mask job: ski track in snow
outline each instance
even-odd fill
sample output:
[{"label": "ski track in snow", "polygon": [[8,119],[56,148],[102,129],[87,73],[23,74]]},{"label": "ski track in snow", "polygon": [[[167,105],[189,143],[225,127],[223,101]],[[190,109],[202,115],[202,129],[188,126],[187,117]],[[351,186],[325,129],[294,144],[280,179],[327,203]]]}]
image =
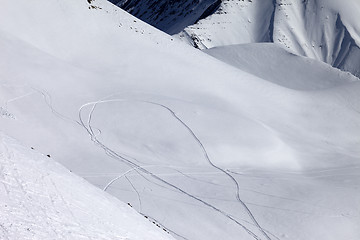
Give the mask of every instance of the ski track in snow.
[{"label": "ski track in snow", "polygon": [[[223,173],[215,172],[195,172],[185,173],[173,167],[164,165],[143,165],[140,167],[145,168],[167,168],[177,172],[178,173],[158,173],[155,175],[160,176],[183,176],[192,180],[205,183],[207,184],[226,187],[226,185],[222,185],[203,180],[190,176],[191,175],[197,175],[195,176],[204,175],[219,175]],[[137,167],[135,167],[119,175],[117,174],[119,173],[110,174],[90,175],[82,175],[80,176],[87,177],[98,177],[118,175],[110,181],[108,183],[103,189],[105,191],[113,184],[117,181],[124,177],[129,176],[133,176],[129,173],[134,172],[139,172],[136,170],[140,169]]]},{"label": "ski track in snow", "polygon": [[150,216],[144,214],[140,212],[139,213],[145,217],[150,219],[152,222],[152,223],[156,224],[153,222],[156,222],[160,224],[163,228],[164,229],[181,238],[185,240],[189,240],[189,239],[173,231],[162,224],[154,218]]},{"label": "ski track in snow", "polygon": [[[185,240],[189,240],[187,238],[164,226],[165,225],[151,216],[147,215],[145,215],[142,211],[142,206],[141,197],[139,192],[134,185],[126,175],[123,175],[127,180],[131,186],[134,191],[136,192],[138,199],[139,204],[139,208],[138,212],[143,216],[148,219],[152,220],[151,222],[157,226],[158,227],[163,229],[163,231],[168,232],[170,232],[175,235]],[[135,172],[138,169],[134,169]],[[141,174],[140,172],[139,174]]]},{"label": "ski track in snow", "polygon": [[158,231],[135,212],[111,196],[104,194],[98,189],[82,179],[71,174],[68,170],[39,153],[21,145],[14,140],[0,134],[0,240],[7,240],[64,239],[90,240],[169,239],[173,239],[162,231]]},{"label": "ski track in snow", "polygon": [[136,193],[138,198],[139,208],[138,212],[142,212],[142,206],[141,197],[139,192],[134,185],[126,175],[125,177],[126,179],[129,183],[132,188]]},{"label": "ski track in snow", "polygon": [[[321,150],[309,145],[317,140],[331,140],[318,143],[329,151],[331,166],[345,165],[336,162],[338,157],[350,162],[357,159],[356,138],[357,116],[341,110],[342,105],[327,97],[327,93],[319,93],[319,98],[309,93],[310,101],[304,95],[262,82],[254,77],[179,46],[171,37],[141,25],[141,21],[119,12],[104,0],[94,0],[97,4],[88,6],[87,1],[48,1],[40,8],[34,4],[22,0],[3,8],[4,21],[0,21],[2,48],[5,54],[0,64],[4,70],[0,75],[9,82],[34,84],[34,88],[28,87],[20,90],[4,89],[5,96],[11,96],[0,109],[0,119],[4,122],[5,130],[32,145],[41,146],[71,168],[91,171],[104,159],[104,165],[100,171],[122,170],[113,175],[102,173],[102,179],[91,179],[94,184],[115,190],[126,191],[121,199],[131,198],[140,214],[148,211],[155,216],[147,216],[161,226],[170,225],[168,231],[179,238],[218,239],[245,239],[268,240],[283,239],[313,239],[320,238],[342,239],[346,234],[349,239],[359,234],[356,220],[348,221],[346,214],[358,214],[356,189],[360,186],[355,177],[341,178],[343,172],[356,175],[356,171],[337,171],[269,174],[249,171],[244,173],[242,168],[229,170],[219,161],[223,155],[228,165],[247,164],[250,159],[259,164],[270,162],[263,167],[278,167],[270,161],[280,155],[285,158],[300,153],[292,144],[314,150],[299,158],[299,164],[319,155],[326,165]],[[24,222],[40,226],[38,231],[47,232],[49,239],[69,239],[67,231],[74,231],[73,239],[100,239],[107,236],[107,232],[97,232],[98,227],[113,224],[106,217],[112,204],[105,201],[95,203],[96,198],[108,195],[96,189],[98,194],[82,192],[81,187],[72,189],[74,193],[91,200],[89,207],[73,206],[72,198],[56,179],[46,178],[51,172],[46,167],[33,186],[28,184],[36,174],[31,173],[32,167],[24,168],[12,156],[9,161],[0,153],[0,187],[7,202],[5,188],[16,187],[9,192],[17,197],[8,204],[14,208],[0,213],[0,225],[0,239],[12,239],[12,230],[22,230],[29,239],[33,239],[22,226],[10,229],[9,225]],[[97,122],[108,118],[115,121],[123,119],[102,111],[101,104],[113,111],[111,102],[135,102],[154,105],[151,109],[138,109],[126,104],[125,119],[134,109],[136,117],[141,115],[144,128],[153,130],[146,117],[160,113],[167,118],[157,124],[170,123],[165,129],[180,134],[166,138],[169,142],[161,146],[162,152],[151,146],[156,139],[148,132],[149,146],[140,138],[130,144],[139,144],[144,151],[129,151],[129,155],[123,153],[133,145],[116,148],[111,145],[124,140],[118,133],[111,142],[112,133],[106,132],[113,129]],[[167,155],[169,160],[182,161],[178,156],[189,148],[196,150],[189,154],[205,169],[183,169],[177,166],[149,166],[145,161],[161,162]],[[155,93],[161,93],[194,100],[198,112],[180,111],[185,106]],[[257,120],[291,138],[299,130],[314,130],[314,134],[295,135],[292,143],[255,125]],[[117,94],[111,98],[132,96],[141,100],[104,98],[94,103],[106,92],[118,91],[120,87],[127,95]],[[47,219],[40,201],[30,205],[31,200],[45,197],[53,214]],[[58,227],[57,217],[62,213],[67,216],[68,224]],[[347,107],[360,114],[354,99],[349,97]],[[189,209],[194,209],[195,219],[182,220]],[[218,122],[210,115],[223,113],[217,110],[224,110],[225,117]],[[335,221],[326,218],[333,212],[336,218],[341,211],[345,217]],[[187,147],[175,153],[179,137]],[[249,17],[245,26],[257,25],[257,21]],[[182,112],[203,120],[194,122]],[[120,219],[115,224],[116,231],[122,227],[120,210]],[[161,200],[165,204],[158,213],[156,208]],[[251,154],[264,154],[261,162]],[[6,154],[19,153],[10,146]],[[337,117],[323,126],[326,117]],[[253,127],[242,127],[243,118]],[[217,182],[227,186],[218,192]],[[227,24],[220,22],[213,26],[218,29]],[[340,114],[350,118],[342,124]],[[11,215],[23,213],[21,221]],[[71,178],[65,175],[61,182],[70,182]],[[347,191],[332,191],[337,188],[348,187]],[[243,140],[249,148],[249,152],[243,150]],[[122,239],[130,239],[129,235],[120,233]],[[143,39],[144,29],[151,35]],[[285,111],[293,105],[297,111]],[[283,124],[284,130],[277,129],[277,124]],[[330,127],[337,123],[347,127]],[[274,155],[266,154],[274,147]],[[80,211],[84,219],[76,219]],[[259,0],[262,9],[268,6]],[[90,161],[84,169],[84,159]],[[86,225],[86,221],[93,221],[92,226]],[[146,240],[136,231],[134,235]],[[124,129],[114,126],[115,132]],[[217,123],[220,129],[211,129]],[[256,16],[264,17],[260,10]],[[78,116],[73,115],[73,110],[78,111]],[[325,40],[332,40],[331,33]],[[123,121],[132,127],[134,123]],[[308,112],[302,107],[311,107]],[[248,134],[256,139],[247,139]],[[238,3],[244,5],[251,0]],[[174,219],[167,218],[168,212]],[[339,92],[339,98],[346,94]],[[18,117],[19,121],[8,119]],[[171,124],[177,128],[168,129]],[[10,170],[8,176],[2,173]],[[261,67],[260,72],[268,72]],[[132,93],[136,88],[140,93]],[[275,26],[262,26],[269,29]],[[146,56],[143,60],[137,56]],[[164,68],[168,77],[164,77]],[[240,74],[241,83],[237,81]]]},{"label": "ski track in snow", "polygon": [[[92,117],[96,107],[99,104],[107,103],[112,102],[137,102],[149,104],[161,107],[171,113],[171,114],[180,124],[184,126],[198,144],[202,151],[205,158],[211,166],[228,176],[235,185],[236,189],[236,198],[246,211],[249,216],[256,227],[259,229],[266,239],[271,240],[271,239],[264,229],[259,224],[249,208],[247,206],[241,199],[240,196],[239,184],[235,178],[225,170],[219,167],[213,163],[210,159],[204,146],[200,140],[189,126],[179,118],[173,110],[166,106],[162,104],[154,102],[148,101],[139,100],[119,99],[114,99],[104,100],[110,97],[106,97],[98,101],[86,103],[80,107],[79,112],[79,117],[80,123],[83,127],[90,134],[91,140],[99,146],[103,148],[108,155],[125,163],[133,168],[141,171],[164,183],[169,186],[174,188],[181,192],[221,213],[237,224],[241,226],[245,231],[255,239],[262,239],[245,226],[239,222],[233,217],[214,206],[195,196],[172,184],[163,179],[137,164],[122,156],[112,150],[98,140],[92,128],[91,123]],[[86,126],[82,117],[82,110],[87,106],[92,106],[92,107],[88,115],[87,126]],[[114,182],[123,176],[121,175],[110,182],[104,189],[105,190]],[[123,175],[125,175],[133,169],[131,169]],[[278,239],[275,235],[270,233],[273,236]],[[113,96],[117,94],[113,94],[109,96]]]},{"label": "ski track in snow", "polygon": [[[191,129],[177,116],[175,112],[168,107],[164,105],[153,102],[139,100],[121,99],[100,100],[100,101],[87,103],[80,107],[79,112],[79,122],[63,115],[55,110],[52,104],[52,98],[48,92],[35,88],[31,88],[35,91],[9,100],[8,102],[14,101],[31,95],[37,92],[42,95],[46,104],[54,115],[65,121],[71,122],[85,128],[95,143],[104,149],[107,155],[123,162],[132,167],[129,171],[113,179],[104,190],[106,190],[109,186],[122,177],[127,179],[138,196],[139,202],[141,202],[141,197],[127,176],[130,172],[134,171],[149,181],[141,172],[161,182],[167,186],[188,196],[220,213],[242,227],[247,233],[255,239],[261,239],[261,238],[241,223],[234,217],[218,208],[205,201],[202,197],[193,195],[179,188],[159,177],[163,175],[165,176],[176,175],[176,173],[168,174],[170,173],[156,174],[156,175],[144,168],[149,167],[166,167],[178,172],[179,174],[192,179],[194,178],[187,175],[216,174],[221,174],[226,173],[227,176],[230,177],[236,186],[236,200],[240,202],[239,185],[237,181],[230,173],[243,176],[244,177],[261,177],[259,176],[255,176],[251,173],[247,175],[242,172],[238,172],[227,169],[225,170],[213,165],[207,154],[206,150],[202,143]],[[106,103],[108,102],[138,102],[155,105],[167,110],[179,122],[185,127],[197,142],[202,149],[204,156],[211,166],[220,171],[205,173],[204,172],[194,173],[194,172],[186,174],[169,166],[151,165],[153,166],[140,166],[132,161],[140,162],[140,161],[130,156],[126,156],[120,155],[99,142],[97,138],[101,133],[101,129],[95,129],[99,132],[95,132],[94,128],[91,125],[91,120],[97,104]],[[297,176],[302,177],[318,177],[318,178],[334,176],[333,174],[323,175],[325,173],[330,173],[335,170],[354,168],[353,166],[333,169],[317,170],[306,172],[311,176],[303,175],[303,172],[291,172],[287,171],[282,173],[292,175],[288,179],[290,180]],[[247,205],[251,205],[261,207],[274,209],[282,211],[290,211],[294,213],[301,214],[314,215],[310,212],[306,212],[289,209],[276,208],[269,206],[251,203],[242,202],[248,210]],[[88,106],[93,106],[88,117],[87,126],[85,125],[81,114],[83,109]],[[263,232],[271,239],[268,234],[277,239],[280,239],[267,230],[260,228],[256,223],[252,223],[242,219],[240,220],[256,227],[262,232]],[[268,170],[260,173],[268,174],[279,173],[279,171],[270,171]],[[168,230],[173,234],[186,240],[186,238],[173,231]],[[355,217],[357,216],[346,216],[342,214],[330,217]],[[259,194],[265,195],[273,197],[279,197],[268,194],[257,192]],[[319,206],[304,202],[303,204],[307,204],[312,206],[322,208]],[[300,200],[283,198],[290,201],[298,201]],[[283,176],[277,179],[285,179]],[[150,182],[153,184],[159,185],[152,181]],[[243,191],[252,191],[251,189],[245,190]],[[166,187],[164,186],[158,185],[161,187]],[[263,176],[261,178],[267,178]],[[200,179],[194,179],[198,181]]]},{"label": "ski track in snow", "polygon": [[[109,97],[109,96],[99,101],[86,103],[80,107],[78,117],[79,115],[79,121],[74,120],[59,113],[52,106],[51,96],[46,92],[36,89],[44,98],[45,101],[48,106],[55,115],[62,119],[79,125],[87,131],[94,143],[104,149],[105,153],[109,156],[128,165],[133,168],[124,174],[115,178],[110,182],[108,187],[114,182],[132,171],[136,171],[141,176],[148,180],[141,172],[152,177],[154,179],[161,182],[167,186],[186,195],[191,198],[218,212],[233,221],[244,229],[249,235],[258,240],[261,238],[229,214],[214,206],[197,196],[191,194],[159,177],[162,175],[176,175],[174,174],[154,174],[144,168],[148,166],[141,166],[132,161],[140,162],[138,159],[115,152],[96,139],[101,133],[101,129],[95,129],[99,132],[96,134],[91,124],[92,117],[96,107],[98,104],[112,102],[137,102],[149,104],[161,107],[171,113],[171,115],[187,129],[197,142],[202,149],[203,153],[210,165],[220,172],[204,173],[198,173],[201,174],[221,174],[225,173],[234,183],[236,187],[236,200],[239,201],[239,185],[237,181],[230,173],[244,176],[241,172],[237,172],[227,169],[225,170],[212,165],[212,163],[208,156],[205,148],[195,134],[171,109],[164,105],[149,101],[125,99],[116,99],[104,100]],[[335,171],[340,169],[330,169],[326,170],[318,170],[306,172],[312,176],[303,175],[303,172],[281,172],[292,175],[290,177],[296,177],[296,175],[303,177],[326,177],[320,173]],[[277,239],[280,239],[269,231],[259,227],[257,223],[252,223],[242,219],[240,220],[257,227],[264,235],[266,234],[270,240],[269,234],[270,235]],[[91,110],[88,116],[87,127],[82,117],[82,112],[84,108],[90,106],[92,106]],[[248,210],[246,204],[262,207],[275,209],[274,207],[242,202]],[[292,211],[299,214],[312,214],[310,213],[287,209],[276,209],[283,211]],[[163,166],[155,165],[152,167],[166,167],[179,172],[182,176],[189,177],[180,171],[171,168],[171,166]],[[279,173],[279,171],[267,171],[264,173]],[[172,233],[184,239],[187,239],[174,232],[169,230]],[[278,197],[259,192],[257,194],[268,195],[272,197]],[[251,174],[245,177],[257,177]],[[352,167],[344,167],[343,169],[354,168]],[[290,201],[295,199],[285,199]],[[320,206],[312,205],[315,207],[322,207]],[[154,184],[159,185],[154,182],[150,181]],[[334,176],[330,174],[326,176]],[[249,189],[245,191],[253,191]],[[188,173],[191,174],[198,174],[196,173]],[[158,185],[161,187],[166,187],[164,186]],[[339,215],[346,217],[342,214]],[[114,96],[115,94],[109,95]],[[307,203],[309,205],[313,204]]]}]

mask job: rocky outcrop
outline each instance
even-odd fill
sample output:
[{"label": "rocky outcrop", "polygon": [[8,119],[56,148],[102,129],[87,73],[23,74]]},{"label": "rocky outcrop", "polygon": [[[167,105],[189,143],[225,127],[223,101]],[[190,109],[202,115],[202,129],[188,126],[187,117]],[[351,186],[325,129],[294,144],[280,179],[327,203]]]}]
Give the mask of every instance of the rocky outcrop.
[{"label": "rocky outcrop", "polygon": [[[329,0],[203,0],[185,0],[181,1],[167,0],[112,0],[115,4],[148,23],[172,35],[176,33],[179,38],[200,49],[205,49],[220,46],[249,43],[268,42],[273,42],[282,46],[292,53],[325,62],[337,68],[350,72],[359,77],[360,61],[360,28],[356,20],[357,9],[360,10],[360,4],[355,0],[344,0],[344,4]],[[356,15],[351,18],[351,14]]]},{"label": "rocky outcrop", "polygon": [[184,0],[182,1],[170,0],[109,0],[113,3],[142,20],[169,34],[174,34],[182,31],[185,27],[193,24],[197,22],[201,19],[205,18],[214,13],[221,4],[221,0]]}]

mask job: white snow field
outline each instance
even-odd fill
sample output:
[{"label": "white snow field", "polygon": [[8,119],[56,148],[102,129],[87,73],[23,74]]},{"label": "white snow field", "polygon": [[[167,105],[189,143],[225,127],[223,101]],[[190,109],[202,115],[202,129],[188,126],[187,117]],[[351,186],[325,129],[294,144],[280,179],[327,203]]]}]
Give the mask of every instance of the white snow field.
[{"label": "white snow field", "polygon": [[[31,199],[44,201],[44,206],[52,203],[45,197],[50,196],[60,205],[50,206],[58,220],[65,223],[76,218],[73,234],[82,234],[89,239],[110,238],[118,234],[124,239],[154,239],[155,235],[168,236],[163,227],[176,239],[204,240],[233,239],[360,240],[360,81],[354,77],[316,61],[293,56],[271,45],[234,46],[232,51],[241,53],[238,59],[225,48],[216,53],[222,62],[153,28],[104,0],[89,1],[83,0],[0,0],[0,81],[0,131],[22,142],[25,147],[20,146],[2,135],[0,145],[10,153],[1,155],[1,181],[8,179],[18,180],[9,194],[1,190],[0,199],[14,207],[13,213],[1,204],[0,228],[4,239],[18,239],[12,226],[19,227],[19,234],[38,231],[43,235],[38,239],[78,239],[68,232],[72,225],[48,225],[44,219],[38,228],[20,229],[15,213],[16,208],[26,215],[26,225],[37,226],[39,219],[25,214],[35,212],[38,206]],[[156,224],[152,229],[144,216],[134,217],[132,209],[121,204],[99,190],[95,190],[54,163],[32,151],[26,151],[32,147],[59,162],[74,173],[122,201],[130,203],[137,211]],[[60,193],[56,194],[54,185],[46,185],[53,177]],[[247,58],[257,66],[240,64]],[[69,215],[77,204],[85,211],[73,210],[74,216]],[[47,213],[43,207],[39,214],[45,219]],[[281,59],[286,62],[282,68],[271,61],[281,63]],[[43,188],[49,192],[36,195]],[[90,201],[93,209],[85,210]],[[22,185],[26,192],[17,192]]]},{"label": "white snow field", "polygon": [[[248,44],[242,44],[219,47],[203,50],[208,54],[242,70],[257,76],[263,79],[291,89],[300,90],[318,90],[330,88],[336,86],[340,86],[346,83],[359,81],[359,79],[348,72],[344,72],[330,66],[322,62],[290,53],[277,44],[271,43],[252,43]],[[261,71],[258,70],[261,65]]]},{"label": "white snow field", "polygon": [[104,193],[84,180],[72,174],[62,166],[47,157],[27,147],[22,146],[14,140],[0,133],[0,154],[1,172],[0,179],[1,183],[0,194],[0,239],[110,239],[151,239],[155,240],[164,239],[172,239],[169,234],[160,231],[151,223],[128,206],[111,196]]}]

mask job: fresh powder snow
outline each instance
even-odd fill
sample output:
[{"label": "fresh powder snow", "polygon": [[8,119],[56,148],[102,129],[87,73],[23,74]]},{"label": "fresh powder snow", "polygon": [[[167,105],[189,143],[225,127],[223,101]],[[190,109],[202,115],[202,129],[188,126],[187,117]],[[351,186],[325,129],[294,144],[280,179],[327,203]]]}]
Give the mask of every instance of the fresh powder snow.
[{"label": "fresh powder snow", "polygon": [[[302,57],[273,43],[237,44],[200,51],[178,39],[152,27],[105,0],[58,0],[18,1],[0,0],[0,83],[1,203],[0,236],[5,239],[178,239],[200,240],[237,239],[275,240],[360,239],[360,111],[360,80],[351,73],[343,72],[317,59]],[[347,30],[352,37],[358,25],[353,22]],[[341,20],[348,27],[353,18],[344,16]]]}]

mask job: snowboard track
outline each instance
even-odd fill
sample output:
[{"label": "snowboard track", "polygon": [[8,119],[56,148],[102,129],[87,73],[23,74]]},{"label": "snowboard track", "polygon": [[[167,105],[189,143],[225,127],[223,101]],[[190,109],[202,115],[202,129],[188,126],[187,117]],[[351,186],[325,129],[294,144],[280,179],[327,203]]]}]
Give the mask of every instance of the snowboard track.
[{"label": "snowboard track", "polygon": [[[244,201],[240,197],[240,186],[236,179],[229,173],[227,171],[216,165],[212,162],[203,144],[191,128],[179,117],[176,114],[172,109],[162,104],[156,102],[134,99],[106,99],[110,97],[106,97],[98,101],[87,103],[81,106],[78,113],[79,121],[78,123],[86,130],[95,144],[103,149],[107,155],[126,164],[131,167],[148,175],[170,187],[175,189],[178,191],[220,213],[241,227],[252,237],[257,240],[261,240],[261,238],[252,231],[229,214],[207,202],[191,194],[158,176],[141,166],[135,163],[124,156],[107,147],[107,146],[97,139],[97,135],[95,134],[91,125],[93,114],[98,104],[114,102],[135,102],[148,104],[162,108],[169,112],[181,125],[187,129],[187,130],[197,143],[203,152],[204,157],[211,166],[226,175],[234,184],[236,188],[236,199],[242,206],[256,227],[267,240],[272,240],[269,235],[271,235],[277,239],[279,239],[278,237],[262,228]],[[88,114],[87,125],[85,123],[82,116],[83,109],[89,106],[93,106]],[[105,190],[114,182],[123,176],[121,175],[110,182],[104,190]],[[110,96],[117,95],[114,94]]]},{"label": "snowboard track", "polygon": [[[233,216],[200,198],[187,192],[184,190],[158,176],[134,162],[138,160],[124,154],[120,154],[109,148],[96,138],[101,134],[101,129],[96,129],[99,133],[95,133],[91,124],[93,114],[97,105],[100,104],[112,102],[135,102],[148,104],[160,107],[168,111],[179,123],[185,127],[199,145],[202,151],[204,156],[210,165],[216,169],[222,172],[232,180],[236,187],[236,198],[246,210],[253,223],[246,221],[245,222],[256,227],[265,236],[267,240],[273,240],[268,236],[270,235],[279,240],[278,237],[269,231],[262,228],[259,224],[246,204],[241,200],[239,192],[239,184],[235,178],[225,170],[212,163],[203,144],[197,136],[187,124],[179,118],[173,110],[162,104],[156,102],[134,99],[108,99],[108,98],[117,94],[113,94],[98,101],[90,102],[83,104],[78,111],[78,120],[74,120],[60,113],[53,107],[51,95],[44,90],[32,87],[32,89],[42,95],[46,104],[54,115],[61,119],[78,125],[87,131],[91,139],[95,144],[103,149],[106,155],[127,165],[132,168],[136,168],[136,170],[150,176],[154,179],[183,194],[201,203],[219,213],[233,222],[242,228],[253,238],[257,240],[263,239],[257,235]],[[92,106],[90,113],[88,115],[87,126],[85,123],[82,116],[83,109],[88,106]],[[121,177],[111,180],[114,182]],[[109,186],[113,183],[108,184]]]}]

